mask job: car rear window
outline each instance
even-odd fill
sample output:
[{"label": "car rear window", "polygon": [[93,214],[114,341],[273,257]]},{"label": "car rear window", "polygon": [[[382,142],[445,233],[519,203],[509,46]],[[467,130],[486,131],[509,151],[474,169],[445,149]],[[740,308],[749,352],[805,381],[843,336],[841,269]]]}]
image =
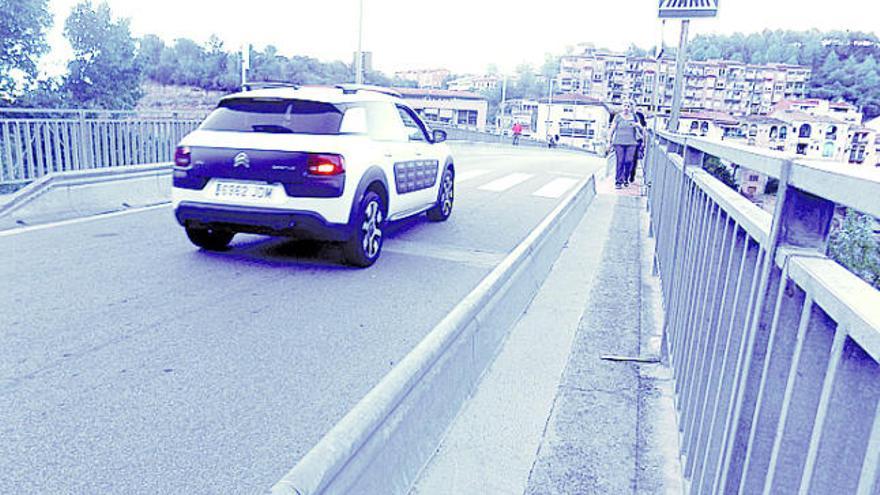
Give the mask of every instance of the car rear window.
[{"label": "car rear window", "polygon": [[332,104],[306,100],[258,98],[241,98],[237,99],[224,100],[204,121],[201,128],[207,130],[249,132],[323,134],[338,134],[343,115],[343,110]]}]

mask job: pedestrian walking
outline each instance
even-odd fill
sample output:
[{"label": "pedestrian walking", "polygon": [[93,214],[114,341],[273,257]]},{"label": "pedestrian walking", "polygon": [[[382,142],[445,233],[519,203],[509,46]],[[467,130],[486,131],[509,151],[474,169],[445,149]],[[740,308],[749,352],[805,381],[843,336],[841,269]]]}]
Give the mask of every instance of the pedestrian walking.
[{"label": "pedestrian walking", "polygon": [[612,122],[611,129],[610,147],[613,147],[616,159],[615,187],[618,189],[629,186],[630,176],[633,168],[639,142],[643,137],[643,132],[632,111],[632,104],[627,102],[620,113],[615,116]]},{"label": "pedestrian walking", "polygon": [[635,183],[636,172],[639,164],[644,158],[645,154],[645,141],[644,136],[647,122],[645,116],[640,112],[635,112],[635,116],[642,131],[638,144],[634,160],[630,172],[629,179],[629,183]]},{"label": "pedestrian walking", "polygon": [[523,129],[522,125],[518,122],[515,122],[512,128],[513,138],[513,145],[518,145]]}]

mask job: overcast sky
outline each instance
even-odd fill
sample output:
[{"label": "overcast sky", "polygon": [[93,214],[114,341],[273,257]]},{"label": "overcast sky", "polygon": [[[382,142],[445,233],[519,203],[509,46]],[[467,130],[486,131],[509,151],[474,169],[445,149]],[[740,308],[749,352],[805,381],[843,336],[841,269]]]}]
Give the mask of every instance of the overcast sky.
[{"label": "overcast sky", "polygon": [[[388,73],[403,69],[444,67],[458,73],[483,71],[492,62],[503,71],[511,71],[522,61],[540,65],[545,53],[563,53],[566,47],[589,41],[599,46],[622,51],[630,42],[646,48],[656,44],[664,30],[667,44],[677,44],[679,21],[667,21],[665,31],[657,17],[657,0],[549,0],[528,2],[512,0],[364,0],[364,50],[373,52],[374,67]],[[183,36],[202,42],[215,33],[231,48],[247,41],[259,48],[273,43],[283,55],[309,55],[326,61],[341,60],[349,63],[356,48],[358,0],[282,1],[256,0],[235,1],[217,0],[107,0],[115,16],[130,17],[133,35],[156,34],[168,42]],[[833,29],[877,32],[880,24],[880,4],[874,0],[721,0],[719,15],[714,19],[695,19],[691,24],[691,35],[706,33],[756,32],[765,29]],[[64,20],[77,0],[49,0],[49,6],[56,19],[50,38],[53,49],[44,66],[52,72],[65,65],[70,50],[61,34]]]}]

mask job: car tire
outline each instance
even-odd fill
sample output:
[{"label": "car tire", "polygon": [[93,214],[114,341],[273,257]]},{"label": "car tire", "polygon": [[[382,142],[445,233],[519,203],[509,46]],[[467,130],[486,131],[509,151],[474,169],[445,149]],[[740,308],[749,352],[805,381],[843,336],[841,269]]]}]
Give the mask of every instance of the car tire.
[{"label": "car tire", "polygon": [[386,209],[381,197],[375,191],[367,191],[356,210],[354,226],[355,230],[350,239],[344,244],[343,248],[346,261],[351,265],[359,267],[369,267],[380,257],[383,241],[383,231]]},{"label": "car tire", "polygon": [[186,227],[186,233],[191,242],[197,246],[208,250],[219,251],[227,249],[236,232],[220,229],[215,229],[208,227]]},{"label": "car tire", "polygon": [[427,211],[427,216],[429,220],[435,222],[446,221],[452,213],[454,198],[454,174],[451,168],[446,168],[441,179],[436,205]]}]

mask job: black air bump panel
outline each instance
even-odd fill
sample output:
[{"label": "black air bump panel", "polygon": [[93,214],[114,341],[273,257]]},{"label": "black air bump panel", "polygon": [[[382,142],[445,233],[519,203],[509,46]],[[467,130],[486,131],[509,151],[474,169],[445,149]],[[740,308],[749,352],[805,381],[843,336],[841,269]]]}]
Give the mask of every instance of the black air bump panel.
[{"label": "black air bump panel", "polygon": [[402,194],[432,187],[436,181],[439,161],[433,160],[415,160],[395,163],[394,168],[396,188],[398,194]]}]

